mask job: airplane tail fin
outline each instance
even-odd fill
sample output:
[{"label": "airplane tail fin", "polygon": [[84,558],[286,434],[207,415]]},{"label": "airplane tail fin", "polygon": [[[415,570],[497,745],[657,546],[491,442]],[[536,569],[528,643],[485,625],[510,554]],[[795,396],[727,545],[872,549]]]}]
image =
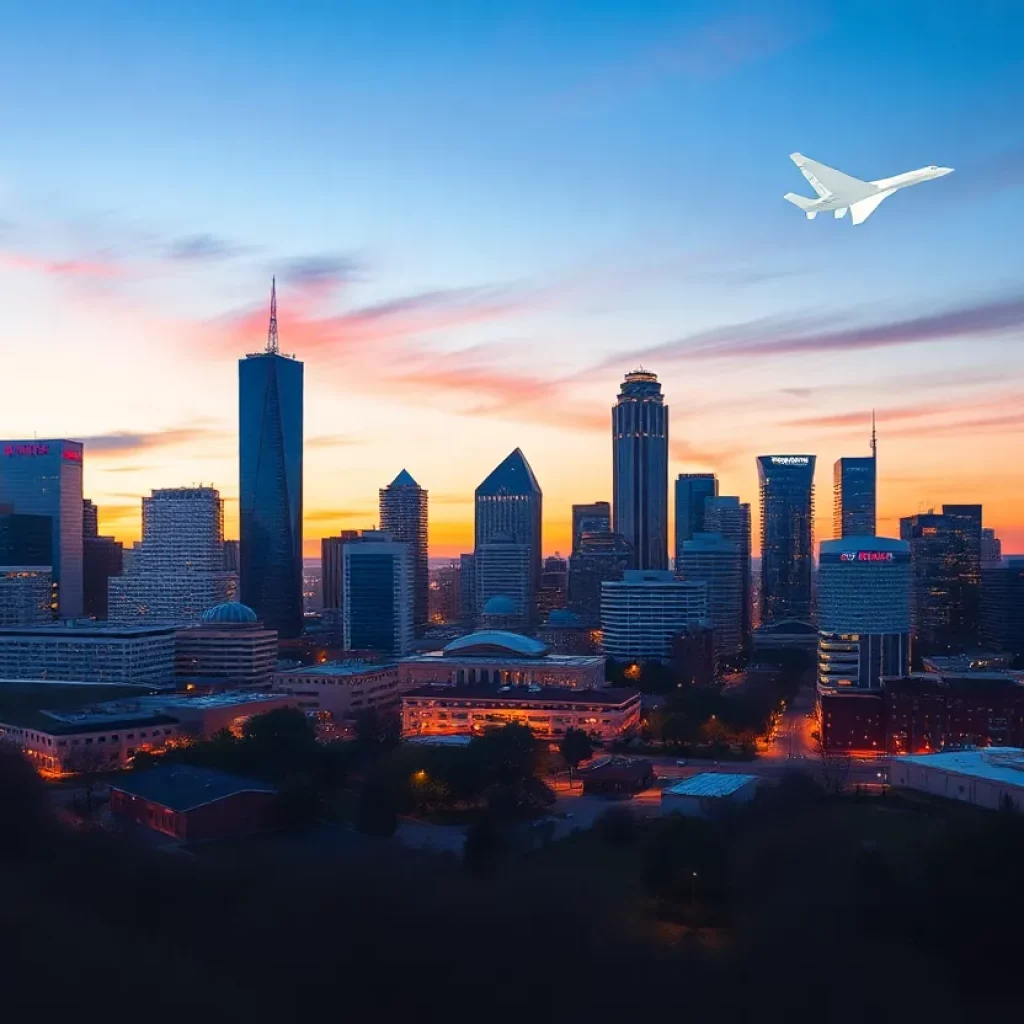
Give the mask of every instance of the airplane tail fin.
[{"label": "airplane tail fin", "polygon": [[782,197],[804,211],[809,219],[813,219],[817,212],[811,208],[815,206],[816,201],[795,193],[787,193]]}]

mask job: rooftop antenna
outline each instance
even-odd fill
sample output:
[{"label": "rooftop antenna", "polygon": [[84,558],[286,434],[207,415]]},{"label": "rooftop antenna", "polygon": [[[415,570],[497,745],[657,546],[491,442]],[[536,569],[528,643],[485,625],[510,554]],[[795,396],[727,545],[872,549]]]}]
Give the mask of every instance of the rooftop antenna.
[{"label": "rooftop antenna", "polygon": [[872,413],[872,420],[871,445],[872,457],[877,460],[877,442],[875,416],[875,411],[873,408]]},{"label": "rooftop antenna", "polygon": [[277,316],[276,293],[276,275],[272,279],[272,286],[270,312],[266,350],[266,354],[279,354],[279,342]]}]

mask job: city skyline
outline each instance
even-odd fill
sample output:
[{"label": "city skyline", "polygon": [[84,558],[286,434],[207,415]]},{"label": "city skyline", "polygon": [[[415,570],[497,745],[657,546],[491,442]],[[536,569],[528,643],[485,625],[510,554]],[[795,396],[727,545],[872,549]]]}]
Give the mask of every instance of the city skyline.
[{"label": "city skyline", "polygon": [[[809,450],[822,466],[867,453],[871,408],[879,410],[879,534],[897,537],[900,518],[944,504],[980,503],[1008,553],[1024,552],[1024,467],[1004,455],[1024,438],[1021,398],[1024,252],[1024,162],[1013,125],[1024,94],[1014,63],[1023,27],[994,9],[965,21],[917,0],[879,18],[792,2],[767,15],[705,3],[584,6],[573,1],[501,20],[457,3],[459,35],[449,38],[437,20],[382,4],[367,12],[306,11],[285,23],[259,4],[246,8],[247,45],[238,46],[229,18],[186,3],[161,34],[114,6],[84,17],[70,7],[41,56],[29,11],[14,11],[6,24],[11,82],[46,83],[0,113],[8,150],[0,166],[0,289],[7,317],[5,437],[68,437],[86,442],[84,491],[100,508],[100,532],[130,543],[140,536],[139,498],[153,489],[211,481],[226,499],[226,535],[238,537],[235,361],[263,345],[269,277],[279,274],[281,348],[306,363],[305,555],[318,555],[320,537],[376,524],[377,491],[387,468],[403,464],[431,495],[430,554],[452,556],[472,549],[473,487],[506,452],[520,446],[545,486],[544,553],[571,550],[571,504],[612,498],[606,412],[618,381],[641,363],[656,371],[674,415],[668,472],[716,472],[723,492],[757,504],[756,454]],[[938,189],[913,191],[853,234],[802,221],[779,197],[791,186],[795,148],[866,178],[934,162],[958,168]],[[69,47],[92,54],[89,75],[77,76],[60,55]],[[866,51],[893,55],[883,82],[864,68]],[[815,538],[831,537],[829,503],[819,499]],[[125,54],[140,73],[131,97],[121,87]],[[253,64],[252,47],[276,51],[273,67]],[[380,37],[390,39],[387,60],[366,61]]]}]

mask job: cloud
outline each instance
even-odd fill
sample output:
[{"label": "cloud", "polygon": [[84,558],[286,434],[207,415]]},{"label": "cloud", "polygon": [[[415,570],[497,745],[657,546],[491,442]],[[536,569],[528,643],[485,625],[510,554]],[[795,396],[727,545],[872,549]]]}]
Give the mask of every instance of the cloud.
[{"label": "cloud", "polygon": [[167,244],[163,254],[172,261],[193,262],[205,262],[229,258],[240,252],[239,248],[226,240],[207,233],[178,237]]},{"label": "cloud", "polygon": [[333,288],[354,279],[362,268],[361,262],[351,255],[341,254],[320,254],[292,258],[278,264],[280,277],[284,281],[298,286],[324,288]]},{"label": "cloud", "polygon": [[334,435],[323,435],[304,439],[304,448],[309,449],[328,449],[362,444],[364,440],[351,436],[353,435],[338,434]]},{"label": "cloud", "polygon": [[0,252],[0,266],[16,271],[21,270],[51,276],[65,278],[114,278],[124,276],[124,269],[115,262],[99,256],[76,259],[55,259],[14,252]]},{"label": "cloud", "polygon": [[204,428],[177,428],[163,431],[142,432],[128,431],[114,431],[103,434],[82,437],[78,439],[84,444],[86,457],[95,454],[110,456],[129,455],[139,451],[181,445],[225,436],[223,432]]},{"label": "cloud", "polygon": [[305,512],[303,518],[305,522],[313,525],[318,524],[358,520],[366,524],[364,528],[369,529],[376,521],[378,514],[377,509],[357,510],[335,510],[326,509],[322,510],[314,510]]}]

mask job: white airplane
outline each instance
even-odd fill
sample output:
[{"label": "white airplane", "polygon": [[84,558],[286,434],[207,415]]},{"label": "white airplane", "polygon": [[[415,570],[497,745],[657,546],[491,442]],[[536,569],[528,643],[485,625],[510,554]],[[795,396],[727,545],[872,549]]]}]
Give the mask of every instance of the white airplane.
[{"label": "white airplane", "polygon": [[797,153],[791,153],[790,157],[820,197],[816,201],[794,193],[785,193],[785,199],[802,209],[812,221],[819,212],[833,211],[836,219],[842,219],[849,209],[854,226],[865,221],[886,197],[903,188],[952,173],[953,168],[931,166],[907,172],[893,177],[871,181],[860,180]]}]

